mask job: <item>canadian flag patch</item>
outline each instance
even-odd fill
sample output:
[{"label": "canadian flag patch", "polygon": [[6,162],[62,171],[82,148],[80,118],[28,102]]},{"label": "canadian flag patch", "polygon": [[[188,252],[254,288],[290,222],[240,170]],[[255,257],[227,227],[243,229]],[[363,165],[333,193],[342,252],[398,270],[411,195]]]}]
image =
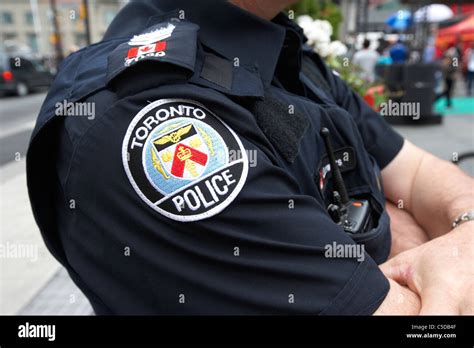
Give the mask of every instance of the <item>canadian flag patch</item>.
[{"label": "canadian flag patch", "polygon": [[199,28],[196,24],[184,21],[178,21],[173,19],[172,22],[162,22],[149,27],[138,34],[118,44],[107,57],[107,81],[110,81],[120,74],[126,69],[139,65],[145,68],[150,65],[158,65],[163,66],[164,63],[173,65],[188,70],[193,71],[196,64],[198,35],[197,35]]},{"label": "canadian flag patch", "polygon": [[164,57],[166,54],[167,43],[166,39],[170,38],[176,26],[168,22],[168,25],[143,34],[135,35],[128,43],[129,46],[134,46],[127,50],[127,54],[125,58],[125,66],[129,66],[132,64],[137,62],[142,59],[150,57]]},{"label": "canadian flag patch", "polygon": [[166,51],[167,44],[166,40],[153,43],[137,47],[133,47],[128,50],[126,59],[125,60],[125,66],[129,66],[133,63],[137,62],[143,58],[152,57],[162,57],[166,55],[165,51]]},{"label": "canadian flag patch", "polygon": [[166,41],[160,41],[162,42],[158,42],[138,47],[133,47],[128,50],[127,59],[137,58],[135,57],[141,56],[152,53],[161,52],[165,51],[167,45]]}]

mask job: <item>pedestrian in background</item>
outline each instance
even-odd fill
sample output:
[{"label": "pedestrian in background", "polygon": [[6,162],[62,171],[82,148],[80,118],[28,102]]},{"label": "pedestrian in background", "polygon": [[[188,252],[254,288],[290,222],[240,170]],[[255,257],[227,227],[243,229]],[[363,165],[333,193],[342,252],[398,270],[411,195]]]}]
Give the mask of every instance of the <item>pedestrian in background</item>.
[{"label": "pedestrian in background", "polygon": [[469,97],[473,95],[474,80],[474,43],[471,43],[471,46],[465,52],[463,62],[463,69],[466,85],[466,93]]},{"label": "pedestrian in background", "polygon": [[372,83],[375,79],[375,67],[380,57],[378,53],[374,50],[369,48],[371,43],[369,40],[365,39],[363,43],[363,47],[361,51],[356,52],[353,59],[353,63],[361,68],[361,73],[360,77],[365,80]]},{"label": "pedestrian in background", "polygon": [[390,55],[392,59],[393,63],[404,63],[408,58],[408,49],[405,44],[404,45],[400,38],[390,49]]},{"label": "pedestrian in background", "polygon": [[447,101],[446,102],[446,107],[451,109],[452,103],[451,96],[455,78],[455,74],[457,70],[457,64],[454,64],[456,58],[458,58],[457,51],[453,44],[444,54],[441,62],[444,81],[444,89],[442,93],[437,96],[435,100],[445,97]]}]

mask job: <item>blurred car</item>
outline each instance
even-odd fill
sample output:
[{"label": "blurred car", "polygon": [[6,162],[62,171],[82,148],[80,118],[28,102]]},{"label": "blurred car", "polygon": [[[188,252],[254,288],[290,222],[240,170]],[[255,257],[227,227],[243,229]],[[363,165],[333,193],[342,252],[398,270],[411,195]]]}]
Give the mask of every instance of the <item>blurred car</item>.
[{"label": "blurred car", "polygon": [[46,70],[46,69],[40,62],[36,60],[18,56],[12,56],[4,53],[0,53],[0,92],[7,94],[14,94],[20,96],[25,96],[31,91],[40,88],[50,86],[54,77],[52,73]]}]

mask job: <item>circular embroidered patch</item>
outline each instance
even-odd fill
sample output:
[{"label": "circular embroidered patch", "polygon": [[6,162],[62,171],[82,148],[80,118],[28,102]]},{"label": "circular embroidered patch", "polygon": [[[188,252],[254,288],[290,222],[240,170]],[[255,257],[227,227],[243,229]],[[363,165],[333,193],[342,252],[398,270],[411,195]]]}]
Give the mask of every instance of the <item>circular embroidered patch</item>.
[{"label": "circular embroidered patch", "polygon": [[234,200],[244,185],[248,171],[248,161],[246,152],[239,138],[221,119],[197,102],[181,99],[162,99],[149,104],[136,115],[129,126],[123,142],[122,153],[123,164],[128,177],[137,194],[151,207],[161,214],[178,221],[195,221],[210,217],[220,212]]}]

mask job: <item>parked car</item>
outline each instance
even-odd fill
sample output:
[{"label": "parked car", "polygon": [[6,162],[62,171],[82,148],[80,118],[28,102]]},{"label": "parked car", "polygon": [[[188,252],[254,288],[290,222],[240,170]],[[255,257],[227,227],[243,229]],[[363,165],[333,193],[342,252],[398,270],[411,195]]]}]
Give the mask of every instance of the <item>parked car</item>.
[{"label": "parked car", "polygon": [[4,53],[0,53],[0,92],[8,94],[15,94],[19,96],[25,96],[31,91],[40,88],[50,86],[54,77],[52,73],[46,70],[44,66],[37,60],[18,56],[11,56]]}]

